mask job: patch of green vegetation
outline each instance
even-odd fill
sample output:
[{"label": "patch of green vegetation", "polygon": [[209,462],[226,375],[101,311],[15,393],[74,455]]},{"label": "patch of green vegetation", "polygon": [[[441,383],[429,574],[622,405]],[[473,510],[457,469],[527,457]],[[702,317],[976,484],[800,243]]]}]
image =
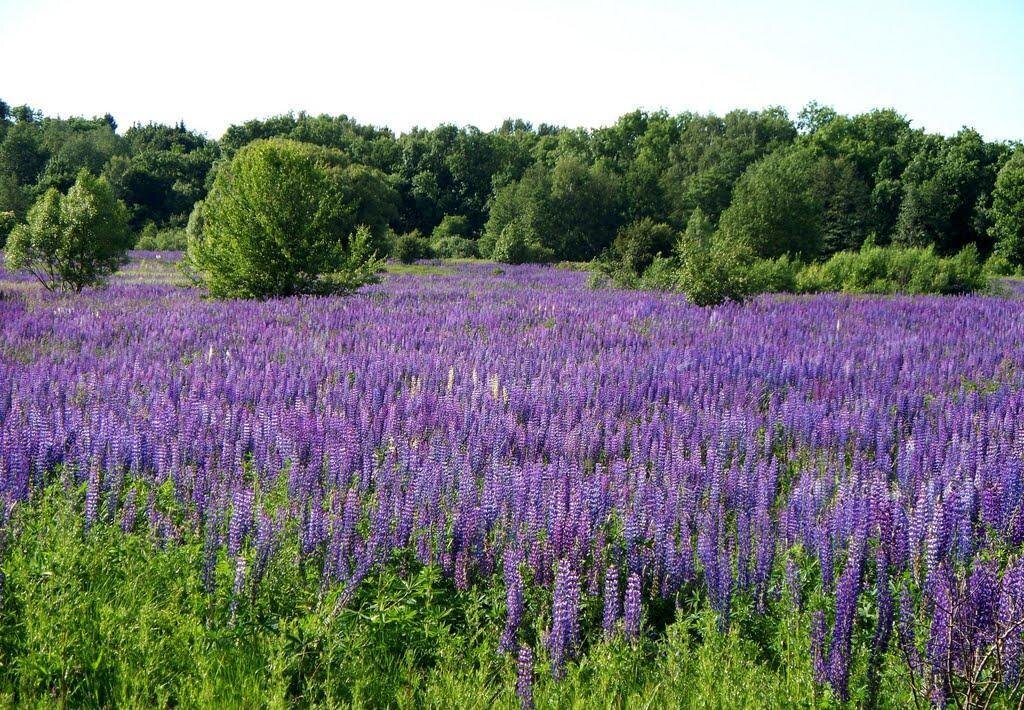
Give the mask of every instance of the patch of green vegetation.
[{"label": "patch of green vegetation", "polygon": [[417,275],[421,276],[434,275],[450,275],[455,273],[454,269],[431,263],[413,263],[409,264],[390,262],[385,267],[385,273],[396,275]]},{"label": "patch of green vegetation", "polygon": [[[386,568],[374,570],[349,594],[343,584],[323,587],[317,560],[302,559],[291,534],[264,566],[250,544],[232,561],[223,550],[210,556],[201,535],[189,533],[185,517],[175,513],[173,496],[130,485],[131,505],[120,502],[117,514],[103,500],[95,524],[83,526],[84,486],[58,480],[33,503],[18,506],[7,527],[0,612],[0,704],[11,706],[102,707],[284,707],[288,706],[517,708],[515,656],[498,651],[505,618],[504,591],[499,579],[482,579],[460,591],[434,567],[421,567],[409,553],[400,553]],[[581,612],[582,647],[560,681],[553,680],[543,641],[550,621],[551,593],[529,584],[521,640],[534,648],[533,695],[536,707],[691,707],[695,708],[838,707],[832,695],[813,683],[808,634],[810,611],[795,609],[785,594],[774,596],[762,613],[749,599],[737,599],[728,629],[723,629],[698,589],[649,605],[640,639],[601,632],[599,600],[587,597]],[[906,707],[910,699],[894,657],[882,665],[880,707]],[[865,624],[855,646],[854,678],[865,678],[871,624]],[[868,702],[865,683],[850,688],[855,706]],[[147,495],[158,522],[154,529],[145,524]],[[138,523],[125,518],[137,503]],[[273,491],[258,507],[274,506]],[[809,568],[805,577],[812,586],[815,573]]]}]

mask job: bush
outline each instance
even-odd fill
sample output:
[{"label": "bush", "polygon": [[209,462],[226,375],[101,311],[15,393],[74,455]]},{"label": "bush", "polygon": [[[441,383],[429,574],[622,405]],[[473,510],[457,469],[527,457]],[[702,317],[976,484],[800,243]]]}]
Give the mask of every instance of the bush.
[{"label": "bush", "polygon": [[524,219],[515,219],[508,223],[502,230],[495,243],[491,257],[495,261],[512,264],[531,263],[544,263],[552,261],[555,257],[553,250],[543,245],[530,224]]},{"label": "bush", "polygon": [[468,239],[473,235],[467,218],[461,215],[445,215],[440,222],[434,229],[431,235],[431,241],[435,242],[454,237],[459,238]]},{"label": "bush", "polygon": [[655,222],[649,218],[644,219],[630,224],[620,229],[613,242],[611,251],[613,260],[619,263],[625,268],[636,274],[642,274],[659,255],[668,255],[677,236],[674,230],[669,225]]},{"label": "bush", "polygon": [[801,262],[785,255],[774,259],[757,259],[751,264],[749,277],[751,293],[771,293],[792,292],[796,290],[797,276],[801,269]]},{"label": "bush", "polygon": [[141,233],[134,247],[139,250],[152,251],[183,251],[187,246],[187,235],[184,229],[173,229],[157,230],[154,224],[148,223]]},{"label": "bush", "polygon": [[988,283],[975,246],[971,244],[952,257],[939,257],[932,247],[923,248],[890,246],[881,247],[868,244],[856,252],[839,252],[824,263],[804,267],[796,278],[795,289],[800,292],[840,291],[853,293],[908,294],[950,294],[971,292],[983,289]]},{"label": "bush", "polygon": [[300,294],[322,294],[342,292],[372,281],[382,264],[374,249],[374,233],[355,219],[377,201],[373,193],[366,197],[349,176],[340,152],[290,140],[276,139],[252,142],[238,151],[230,163],[219,170],[202,210],[202,233],[189,238],[187,260],[189,267],[198,272],[214,297],[262,298]]},{"label": "bush", "polygon": [[419,259],[425,259],[432,257],[432,252],[430,244],[426,238],[422,237],[418,231],[414,231],[398,237],[395,243],[394,256],[403,263],[410,264]]},{"label": "bush", "polygon": [[126,207],[114,195],[113,190],[105,178],[98,178],[82,169],[66,195],[62,195],[54,187],[47,190],[29,211],[26,223],[14,227],[6,248],[6,265],[8,269],[29,271],[48,289],[70,289],[78,292],[87,286],[102,286],[125,260],[132,243]]},{"label": "bush", "polygon": [[678,282],[677,266],[671,258],[656,256],[640,278],[639,287],[646,290],[675,290]]},{"label": "bush", "polygon": [[200,200],[195,203],[189,216],[185,230],[186,240],[190,238],[198,238],[202,237],[205,221],[205,200]]},{"label": "bush", "polygon": [[702,242],[684,238],[679,245],[679,269],[677,275],[677,286],[696,306],[714,305],[727,301],[742,301],[754,293],[749,274],[755,258],[751,250],[742,243],[720,238],[710,242]]},{"label": "bush", "polygon": [[984,272],[992,277],[1006,277],[1015,276],[1020,274],[1020,268],[1014,266],[1003,252],[997,249],[986,261],[984,265]]},{"label": "bush", "polygon": [[4,211],[0,213],[0,248],[2,248],[5,243],[8,236],[15,226],[17,222],[15,214],[13,211]]},{"label": "bush", "polygon": [[432,242],[430,247],[435,257],[439,258],[448,259],[474,258],[478,256],[476,244],[473,240],[464,237],[454,236],[449,236]]}]

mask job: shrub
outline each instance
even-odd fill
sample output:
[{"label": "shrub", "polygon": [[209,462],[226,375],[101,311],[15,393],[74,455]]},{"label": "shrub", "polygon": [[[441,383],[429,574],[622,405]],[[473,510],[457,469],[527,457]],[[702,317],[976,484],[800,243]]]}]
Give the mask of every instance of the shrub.
[{"label": "shrub", "polygon": [[432,242],[430,247],[435,257],[447,259],[473,258],[478,256],[476,244],[472,239],[456,236],[448,236]]},{"label": "shrub", "polygon": [[345,291],[371,281],[382,264],[374,249],[374,233],[352,219],[363,212],[364,202],[372,205],[376,198],[355,190],[340,152],[290,140],[276,139],[253,142],[239,150],[230,163],[219,170],[202,210],[203,223],[201,234],[189,238],[187,259],[189,266],[199,273],[214,297],[262,298],[300,294],[324,294]]},{"label": "shrub", "polygon": [[503,228],[496,241],[491,256],[493,260],[505,263],[516,264],[536,262],[543,263],[552,261],[555,257],[553,250],[542,244],[528,221],[524,219],[514,219]]},{"label": "shrub", "polygon": [[969,245],[952,257],[939,257],[932,247],[923,248],[890,246],[882,247],[867,244],[858,252],[839,252],[823,263],[807,266],[797,275],[795,289],[802,292],[838,291],[856,293],[955,294],[975,291],[986,287],[987,280],[975,246]]},{"label": "shrub", "polygon": [[756,259],[750,246],[738,241],[729,239],[719,234],[709,237],[694,235],[687,227],[687,234],[681,239],[676,251],[679,259],[679,271],[676,278],[676,285],[694,305],[713,305],[729,300],[740,301],[753,294],[755,289],[750,277],[752,267]]},{"label": "shrub", "polygon": [[1020,272],[1020,268],[1013,265],[1007,257],[1005,253],[997,249],[990,256],[986,261],[984,265],[984,272],[990,276],[999,277],[1017,276]]},{"label": "shrub", "polygon": [[619,263],[625,268],[636,274],[642,274],[659,255],[668,255],[677,236],[674,230],[669,225],[655,222],[649,218],[644,219],[630,224],[620,229],[613,242],[611,251],[613,260]]},{"label": "shrub", "polygon": [[8,236],[15,226],[17,222],[15,214],[13,211],[0,211],[0,248],[2,248],[5,243]]},{"label": "shrub", "polygon": [[102,286],[118,267],[125,262],[132,240],[128,225],[127,209],[114,195],[113,190],[105,178],[98,178],[82,169],[66,195],[62,195],[54,188],[47,190],[29,211],[26,223],[14,227],[6,248],[6,265],[8,269],[29,271],[48,289],[70,289],[78,292],[87,286]]},{"label": "shrub", "polygon": [[141,232],[135,246],[137,250],[154,251],[183,251],[187,246],[187,235],[184,229],[173,229],[157,230],[154,224],[149,223]]},{"label": "shrub", "polygon": [[198,200],[194,205],[192,210],[189,216],[185,230],[186,238],[198,238],[202,236],[205,223],[205,200]]},{"label": "shrub", "polygon": [[801,262],[784,255],[775,259],[758,259],[751,263],[749,277],[751,294],[756,293],[769,293],[792,292],[796,290],[797,276],[801,268]]},{"label": "shrub", "polygon": [[394,251],[394,256],[403,263],[410,264],[419,259],[431,258],[432,252],[430,244],[426,238],[422,237],[418,231],[414,231],[409,233],[401,235],[396,239]]},{"label": "shrub", "polygon": [[678,282],[677,266],[671,258],[656,256],[644,272],[639,283],[640,288],[650,290],[675,290]]},{"label": "shrub", "polygon": [[431,235],[431,241],[435,242],[454,237],[468,239],[472,234],[467,218],[461,215],[445,215],[440,222],[434,229]]}]

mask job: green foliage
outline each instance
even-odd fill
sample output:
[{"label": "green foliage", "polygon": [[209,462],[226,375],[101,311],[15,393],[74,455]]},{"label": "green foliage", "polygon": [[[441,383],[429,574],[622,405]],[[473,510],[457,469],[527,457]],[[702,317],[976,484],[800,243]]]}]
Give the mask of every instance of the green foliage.
[{"label": "green foliage", "polygon": [[0,213],[0,248],[2,248],[6,242],[8,236],[17,223],[17,221],[14,211],[5,211]]},{"label": "green foliage", "polygon": [[983,269],[985,273],[991,277],[1003,277],[1016,276],[1021,274],[1022,268],[1018,266],[1015,267],[1001,250],[996,249],[985,262]]},{"label": "green foliage", "polygon": [[932,135],[926,137],[901,177],[904,193],[893,241],[904,246],[924,247],[932,245],[942,254],[952,254],[970,242],[985,244],[988,233],[985,203],[994,186],[998,156],[1006,148],[986,143],[976,131],[965,128],[952,138]]},{"label": "green foliage", "polygon": [[553,261],[555,257],[553,250],[541,243],[537,234],[528,220],[524,218],[516,219],[505,225],[497,239],[490,257],[495,261],[512,264],[518,264],[534,262],[543,263]]},{"label": "green foliage", "polygon": [[992,223],[989,232],[996,245],[996,251],[1011,265],[1015,267],[1024,266],[1024,149],[1019,147],[1001,169],[995,182],[991,209]]},{"label": "green foliage", "polygon": [[773,259],[757,259],[751,264],[748,277],[751,294],[764,293],[778,293],[795,292],[798,275],[802,267],[802,263],[786,255]]},{"label": "green foliage", "polygon": [[670,225],[657,223],[649,218],[645,218],[619,229],[611,248],[612,258],[626,269],[636,274],[642,274],[659,255],[668,256],[677,238],[677,234]]},{"label": "green foliage", "polygon": [[[87,529],[83,528],[84,487],[66,476],[31,501],[17,505],[9,525],[2,563],[4,592],[0,615],[0,704],[15,707],[403,707],[518,708],[516,663],[496,649],[505,621],[504,589],[491,577],[460,591],[435,568],[419,566],[411,553],[399,551],[393,561],[370,573],[344,602],[341,588],[321,585],[319,565],[301,564],[297,539],[283,541],[257,584],[253,574],[257,551],[247,542],[236,561],[221,551],[207,563],[202,536],[181,523],[188,519],[169,489],[148,490],[138,481],[133,488],[141,501],[152,495],[155,509],[180,531],[173,542],[141,521],[123,533],[125,503],[99,506],[99,519]],[[602,635],[599,601],[584,598],[580,653],[561,680],[551,678],[543,642],[552,601],[550,593],[529,585],[521,639],[534,648],[533,696],[537,707],[841,707],[832,695],[814,683],[808,633],[813,607],[795,609],[784,594],[761,610],[746,595],[736,595],[729,627],[724,629],[699,592],[684,591],[660,607],[651,604],[639,639]],[[878,708],[903,708],[913,700],[895,648],[880,661]],[[854,635],[852,705],[868,705],[865,679],[871,640],[871,602],[865,594],[866,624]],[[239,562],[245,572],[239,592],[233,591]],[[276,503],[273,491],[261,501],[271,514]]]},{"label": "green foliage", "polygon": [[546,260],[554,259],[579,261],[591,259],[609,246],[621,221],[621,186],[616,176],[600,165],[589,166],[573,154],[557,158],[552,168],[538,162],[526,172],[522,179],[500,188],[495,194],[484,233],[479,243],[480,255],[489,256],[505,229],[514,222],[522,222],[533,240],[544,248],[537,253]]},{"label": "green foliage", "polygon": [[823,201],[815,189],[815,175],[820,169],[819,160],[809,150],[797,149],[776,152],[751,166],[740,178],[736,184],[731,203],[722,215],[719,227],[725,240],[746,245],[759,257],[771,259],[788,253],[811,259],[821,251],[823,232]]},{"label": "green foliage", "polygon": [[[139,232],[151,221],[158,231],[185,227],[195,205],[206,197],[223,165],[251,142],[280,137],[323,148],[347,194],[360,197],[346,206],[348,234],[360,223],[369,226],[372,247],[381,257],[389,253],[388,233],[422,232],[445,254],[490,256],[503,229],[515,219],[525,219],[540,243],[560,260],[588,261],[607,250],[622,227],[646,220],[683,230],[697,207],[732,240],[750,242],[757,257],[773,259],[786,254],[805,260],[858,249],[872,233],[878,243],[935,247],[940,255],[952,254],[972,241],[986,257],[994,246],[1015,254],[1020,228],[1019,162],[1010,161],[1012,145],[985,141],[972,129],[947,138],[912,128],[908,118],[887,108],[849,116],[812,102],[793,121],[783,108],[729,112],[723,116],[631,111],[611,125],[593,130],[565,128],[511,119],[492,132],[446,124],[397,136],[387,129],[358,123],[348,116],[290,114],[231,126],[217,143],[183,126],[135,125],[119,136],[112,117],[52,119],[27,106],[6,107],[0,120],[0,209],[23,221],[31,204],[50,186],[66,191],[80,168],[104,175],[128,208],[130,230]],[[640,276],[653,254],[626,269]],[[478,236],[475,252],[465,241]],[[1006,257],[1020,265],[1020,255]]]},{"label": "green foliage", "polygon": [[749,278],[756,256],[750,244],[721,232],[713,232],[710,222],[698,208],[691,217],[687,229],[676,248],[678,262],[677,287],[696,305],[702,306],[719,304],[725,301],[742,301],[754,292],[755,287]]},{"label": "green foliage", "polygon": [[132,240],[127,223],[127,212],[123,204],[117,200],[109,183],[82,170],[66,195],[61,195],[54,187],[47,190],[28,213],[27,223],[19,225],[11,232],[6,249],[6,264],[9,269],[30,271],[47,289],[71,289],[77,292],[88,286],[101,286],[125,260]]},{"label": "green foliage", "polygon": [[112,157],[104,169],[120,197],[132,206],[131,225],[137,229],[149,222],[157,223],[158,228],[183,227],[194,204],[205,196],[207,178],[218,155],[215,144],[189,131],[182,125],[172,127],[151,125],[131,127],[125,137],[132,149],[131,153]]},{"label": "green foliage", "polygon": [[198,239],[202,238],[205,221],[204,200],[200,200],[195,203],[189,217],[186,226],[185,231],[187,239]]},{"label": "green foliage", "polygon": [[471,228],[467,218],[461,215],[445,215],[440,222],[434,229],[431,234],[431,241],[437,241],[452,237],[470,238],[472,234]]},{"label": "green foliage", "polygon": [[430,247],[435,257],[446,259],[455,259],[474,258],[479,256],[477,249],[477,245],[475,241],[464,237],[454,236],[448,236],[431,242]]},{"label": "green foliage", "polygon": [[339,152],[295,141],[274,139],[254,142],[239,150],[229,165],[219,170],[212,189],[203,206],[202,234],[191,238],[188,245],[188,263],[201,274],[214,297],[260,298],[308,293],[323,294],[348,290],[372,280],[382,262],[375,256],[373,233],[356,220],[378,210],[382,192],[364,170],[350,171]]},{"label": "green foliage", "polygon": [[182,251],[186,249],[188,236],[183,228],[158,230],[153,223],[148,223],[139,235],[134,249],[152,251]]},{"label": "green foliage", "polygon": [[432,255],[431,243],[417,231],[398,236],[393,254],[399,261],[405,264],[410,264],[420,259],[430,258]]},{"label": "green foliage", "polygon": [[679,140],[672,141],[668,150],[667,167],[658,179],[669,206],[669,216],[676,225],[685,225],[694,209],[699,208],[714,224],[729,204],[735,182],[751,164],[794,141],[797,131],[784,108],[774,107],[759,111],[732,110],[723,117],[685,113],[673,119]]},{"label": "green foliage", "polygon": [[796,291],[804,292],[838,291],[856,293],[952,294],[976,291],[985,288],[987,280],[975,246],[971,244],[952,257],[940,257],[932,247],[923,248],[881,247],[868,244],[857,252],[839,252],[824,263],[808,265],[801,270],[796,279]]}]

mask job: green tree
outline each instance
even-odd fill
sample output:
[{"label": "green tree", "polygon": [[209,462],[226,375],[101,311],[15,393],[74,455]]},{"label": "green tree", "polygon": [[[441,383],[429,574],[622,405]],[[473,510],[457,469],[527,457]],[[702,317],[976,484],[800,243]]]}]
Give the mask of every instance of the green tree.
[{"label": "green tree", "polygon": [[693,304],[701,306],[715,305],[728,300],[742,301],[752,293],[750,274],[756,258],[750,244],[714,230],[710,220],[698,207],[692,214],[686,229],[676,248],[676,254],[679,265],[676,276],[676,285]]},{"label": "green tree", "polygon": [[216,144],[189,130],[182,124],[171,126],[151,124],[144,126],[133,126],[124,134],[131,153],[114,155],[106,164],[104,172],[121,198],[130,206],[132,227],[137,230],[150,221],[159,228],[183,227],[194,204],[206,195],[206,181],[218,153]]},{"label": "green tree", "polygon": [[543,242],[553,250],[558,259],[585,261],[596,256],[610,245],[622,221],[622,193],[621,180],[610,170],[600,163],[588,166],[581,159],[571,156],[562,156],[551,171],[551,189],[546,208],[553,226],[551,233],[537,232]]},{"label": "green tree", "polygon": [[14,211],[0,211],[0,249],[4,246],[10,233],[17,224],[17,220]]},{"label": "green tree", "polygon": [[463,215],[445,215],[439,224],[433,231],[431,235],[431,240],[438,240],[453,237],[469,238],[472,233],[468,220]]},{"label": "green tree", "polygon": [[721,217],[719,228],[726,241],[747,244],[759,258],[772,258],[788,254],[809,258],[817,255],[821,249],[824,204],[815,184],[816,174],[820,171],[819,160],[809,151],[802,148],[773,153],[750,167],[737,182],[731,204]]},{"label": "green tree", "polygon": [[669,225],[655,222],[648,217],[620,228],[611,247],[611,256],[616,262],[637,275],[642,274],[659,255],[668,255],[677,237],[676,232]]},{"label": "green tree", "polygon": [[1018,147],[1010,159],[1004,164],[997,177],[993,193],[991,211],[992,223],[989,232],[996,245],[996,251],[1013,265],[1018,267],[1024,265],[1024,149]]},{"label": "green tree", "polygon": [[49,156],[42,142],[42,131],[37,123],[20,121],[9,128],[3,141],[0,145],[0,173],[14,175],[20,185],[31,185],[35,184],[46,165]]},{"label": "green tree", "polygon": [[47,190],[29,211],[27,223],[19,225],[13,230],[6,248],[7,266],[12,269],[29,271],[48,289],[71,289],[77,292],[88,286],[101,286],[124,261],[131,246],[131,234],[128,228],[126,207],[116,198],[108,182],[82,170],[67,194],[62,196],[54,187]]},{"label": "green tree", "polygon": [[976,131],[966,128],[950,139],[935,135],[927,136],[902,177],[903,197],[893,241],[901,245],[924,247],[933,244],[941,254],[953,254],[971,242],[987,247],[988,229],[987,219],[989,197],[994,186],[999,160],[1006,148],[996,144],[986,143]]},{"label": "green tree", "polygon": [[373,250],[370,230],[351,221],[359,217],[363,197],[346,192],[360,182],[345,174],[345,157],[337,151],[286,139],[272,139],[253,142],[238,150],[230,164],[218,171],[212,190],[202,207],[203,223],[201,235],[189,239],[187,262],[200,274],[214,297],[262,298],[300,294],[325,294],[349,290],[372,280],[381,263]]},{"label": "green tree", "polygon": [[543,234],[551,234],[556,228],[550,210],[551,182],[549,172],[543,164],[537,163],[529,168],[519,180],[511,182],[496,190],[490,206],[488,219],[483,234],[478,242],[479,253],[486,258],[491,257],[492,251],[506,226],[517,220],[524,221],[529,225],[529,232],[536,238]]},{"label": "green tree", "polygon": [[505,225],[497,239],[491,255],[495,261],[512,264],[533,263],[540,263],[552,261],[555,255],[551,248],[544,246],[527,218],[518,218]]},{"label": "green tree", "polygon": [[758,112],[746,111],[731,111],[723,117],[711,115],[684,114],[677,118],[679,139],[671,146],[667,167],[660,179],[673,222],[680,226],[685,225],[691,212],[698,206],[714,224],[729,204],[734,184],[750,165],[765,156],[793,143],[797,135],[796,128],[783,108],[773,107]]}]

